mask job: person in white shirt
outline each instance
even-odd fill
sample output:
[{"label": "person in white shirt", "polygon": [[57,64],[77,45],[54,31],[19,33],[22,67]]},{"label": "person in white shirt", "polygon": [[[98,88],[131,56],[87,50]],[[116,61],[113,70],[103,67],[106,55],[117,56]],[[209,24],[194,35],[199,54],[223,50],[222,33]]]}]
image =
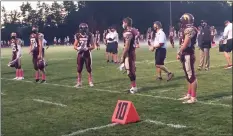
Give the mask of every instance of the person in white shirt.
[{"label": "person in white shirt", "polygon": [[225,26],[224,33],[223,31],[223,36],[221,40],[222,41],[227,40],[227,43],[225,44],[224,55],[227,61],[228,65],[223,68],[227,69],[232,68],[232,62],[230,56],[230,54],[229,54],[232,50],[232,23],[229,23],[231,22],[227,20],[227,21],[224,22]]},{"label": "person in white shirt", "polygon": [[112,60],[111,62],[119,63],[118,62],[118,55],[117,57],[118,51],[118,43],[119,37],[118,39],[118,34],[115,29],[116,28],[111,27],[109,28],[109,32],[106,36],[107,44],[106,53],[107,51],[107,62],[109,62],[109,58],[110,54],[112,56]]},{"label": "person in white shirt", "polygon": [[161,22],[157,21],[155,21],[153,26],[156,33],[156,35],[154,39],[154,43],[150,46],[149,45],[149,50],[152,51],[154,51],[156,48],[155,56],[155,60],[157,76],[158,76],[157,78],[158,80],[162,80],[161,71],[162,70],[167,73],[167,81],[169,81],[173,78],[174,74],[169,71],[164,65],[164,61],[166,57],[166,50],[167,46],[166,42],[167,42],[165,33],[164,32],[162,29],[162,25]]}]

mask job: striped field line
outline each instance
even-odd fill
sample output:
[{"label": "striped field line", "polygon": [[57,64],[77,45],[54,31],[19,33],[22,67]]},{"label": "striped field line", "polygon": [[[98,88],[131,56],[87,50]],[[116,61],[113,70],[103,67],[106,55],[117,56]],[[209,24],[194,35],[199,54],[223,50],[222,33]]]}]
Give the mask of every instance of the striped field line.
[{"label": "striped field line", "polygon": [[32,100],[36,102],[43,103],[53,105],[64,107],[66,107],[68,106],[60,103],[56,103],[52,102],[39,99],[34,99]]},{"label": "striped field line", "polygon": [[[110,124],[109,124],[101,126],[90,128],[85,129],[76,131],[77,132],[72,132],[72,133],[65,135],[61,135],[64,136],[74,136],[85,133],[86,132],[91,131],[98,130],[106,128],[113,127],[120,124],[116,123],[112,123]],[[161,126],[165,126],[178,129],[187,128],[187,126],[178,124],[167,124],[160,121],[153,120],[149,119],[142,121],[143,122],[157,125]]]},{"label": "striped field line", "polygon": [[[133,95],[137,96],[148,97],[152,98],[163,99],[178,101],[181,101],[179,100],[178,99],[178,98],[171,97],[159,96],[149,95],[137,93]],[[217,103],[212,103],[208,102],[198,101],[197,103],[203,104],[206,105],[220,106],[225,107],[232,107],[232,105]],[[101,89],[93,88],[81,87],[84,89],[92,89],[96,91],[102,92],[117,93],[121,93],[123,92],[110,90]],[[57,84],[47,83],[42,84],[40,85],[50,85],[54,86],[65,87],[74,88],[74,86],[65,85]],[[33,81],[21,80],[16,80],[4,78],[2,78],[0,79],[11,81],[17,81],[30,83],[34,83]]]}]

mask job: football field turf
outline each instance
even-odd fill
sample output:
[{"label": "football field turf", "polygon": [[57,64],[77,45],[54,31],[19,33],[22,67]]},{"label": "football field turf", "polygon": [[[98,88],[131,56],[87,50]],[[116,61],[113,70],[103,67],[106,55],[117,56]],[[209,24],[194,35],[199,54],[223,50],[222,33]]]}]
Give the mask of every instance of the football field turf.
[{"label": "football field turf", "polygon": [[[30,55],[28,53],[28,48],[23,48],[22,67],[24,70],[25,79],[22,81],[16,81],[12,80],[15,76],[15,70],[6,66],[11,57],[11,48],[5,48],[1,50],[1,116],[2,134],[5,136],[72,136],[76,135],[89,136],[175,136],[209,136],[232,135],[232,69],[225,70],[223,67],[226,63],[223,54],[218,52],[216,48],[211,49],[211,64],[210,71],[197,71],[198,85],[198,102],[192,105],[184,104],[178,100],[187,91],[185,78],[181,66],[180,62],[176,60],[176,49],[169,48],[167,54],[166,65],[175,75],[172,81],[166,82],[166,75],[163,73],[163,81],[155,81],[154,53],[149,52],[147,48],[141,48],[137,49],[137,60],[136,64],[137,68],[137,85],[140,89],[137,94],[127,94],[126,91],[131,86],[127,75],[117,69],[118,65],[110,63],[106,63],[103,45],[100,51],[92,51],[93,64],[92,62],[94,87],[90,88],[88,85],[87,73],[85,67],[83,71],[83,87],[78,89],[73,87],[76,82],[76,53],[72,47],[62,47],[50,47],[46,52],[46,60],[48,61],[47,74],[47,84],[34,83],[34,71]],[[118,99],[132,101],[140,117],[141,122],[124,125],[111,124],[111,118]],[[199,59],[199,50],[196,48],[196,66],[198,65]]]}]

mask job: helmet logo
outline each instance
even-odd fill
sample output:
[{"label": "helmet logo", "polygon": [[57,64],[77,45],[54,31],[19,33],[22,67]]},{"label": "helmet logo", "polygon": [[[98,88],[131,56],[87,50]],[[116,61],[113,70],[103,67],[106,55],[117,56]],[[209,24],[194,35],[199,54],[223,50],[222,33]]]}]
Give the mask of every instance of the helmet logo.
[{"label": "helmet logo", "polygon": [[183,15],[184,20],[189,20],[189,16],[186,14]]}]

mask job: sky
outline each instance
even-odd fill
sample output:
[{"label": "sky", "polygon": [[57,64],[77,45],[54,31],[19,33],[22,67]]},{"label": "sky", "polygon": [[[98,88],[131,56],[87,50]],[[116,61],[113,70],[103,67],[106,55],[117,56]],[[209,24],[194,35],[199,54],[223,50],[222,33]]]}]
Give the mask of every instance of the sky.
[{"label": "sky", "polygon": [[[25,3],[28,1],[1,1],[1,6],[4,6],[7,12],[8,11],[15,10],[20,11],[20,6],[21,6],[23,2]],[[34,10],[36,7],[37,1],[31,1],[29,2]],[[46,2],[44,3],[51,4],[53,3],[53,1],[41,1],[41,3]],[[59,3],[62,1],[58,2]]]}]

